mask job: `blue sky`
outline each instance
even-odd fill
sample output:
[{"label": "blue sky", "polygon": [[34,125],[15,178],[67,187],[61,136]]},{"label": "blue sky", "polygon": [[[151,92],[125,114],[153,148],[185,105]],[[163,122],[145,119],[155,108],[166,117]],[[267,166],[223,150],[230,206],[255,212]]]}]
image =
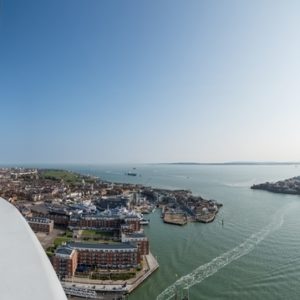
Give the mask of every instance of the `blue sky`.
[{"label": "blue sky", "polygon": [[300,1],[199,1],[140,1],[58,0],[44,1],[3,0],[1,8],[0,19],[0,102],[1,106],[0,123],[0,163],[95,163],[196,161],[201,162],[246,161],[300,161]]}]

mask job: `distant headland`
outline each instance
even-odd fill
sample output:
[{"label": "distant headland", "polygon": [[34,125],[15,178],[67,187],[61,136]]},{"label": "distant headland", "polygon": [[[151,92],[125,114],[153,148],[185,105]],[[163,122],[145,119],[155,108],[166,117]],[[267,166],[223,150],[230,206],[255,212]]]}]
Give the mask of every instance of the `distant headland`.
[{"label": "distant headland", "polygon": [[268,182],[251,186],[251,189],[255,189],[264,190],[271,192],[277,193],[288,194],[300,195],[300,176],[296,177],[284,180],[273,183]]},{"label": "distant headland", "polygon": [[271,162],[265,161],[267,162],[243,161],[234,161],[232,162],[180,162],[162,163],[158,163],[156,164],[167,165],[226,165],[224,166],[229,165],[300,165],[300,162]]}]

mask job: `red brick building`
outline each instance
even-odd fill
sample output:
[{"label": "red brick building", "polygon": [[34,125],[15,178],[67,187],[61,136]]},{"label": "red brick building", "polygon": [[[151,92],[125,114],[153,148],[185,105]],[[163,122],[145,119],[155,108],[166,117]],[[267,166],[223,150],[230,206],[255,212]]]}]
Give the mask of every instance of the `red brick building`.
[{"label": "red brick building", "polygon": [[136,216],[129,216],[123,217],[118,215],[104,216],[97,216],[89,215],[87,216],[75,216],[70,218],[69,227],[71,229],[97,229],[106,231],[110,231],[121,230],[122,232],[131,233],[141,230],[140,219]]},{"label": "red brick building", "polygon": [[72,229],[79,229],[77,228],[86,229],[96,229],[109,230],[113,230],[120,229],[121,223],[122,223],[122,219],[118,216],[83,216],[79,217],[74,217],[70,219],[69,226]]},{"label": "red brick building", "polygon": [[52,263],[55,270],[58,276],[58,277],[62,278],[66,277],[70,277],[74,276],[77,268],[78,262],[78,255],[77,251],[73,249],[66,246],[62,246],[58,248],[57,249],[53,258],[52,256]]},{"label": "red brick building", "polygon": [[54,227],[54,221],[47,218],[35,217],[28,217],[26,219],[28,223],[34,232],[43,232],[48,233],[48,234],[52,232]]},{"label": "red brick building", "polygon": [[122,242],[127,243],[125,242],[137,245],[140,255],[148,255],[149,253],[149,242],[148,238],[143,234],[145,233],[132,233],[128,234],[122,234]]},{"label": "red brick building", "polygon": [[136,245],[128,243],[112,243],[108,244],[102,243],[83,243],[71,242],[64,246],[59,247],[56,251],[55,255],[52,259],[53,266],[59,277],[72,276],[75,274],[77,267],[83,267],[86,269],[121,269],[134,268],[138,267],[141,261],[141,256]]},{"label": "red brick building", "polygon": [[124,220],[126,225],[130,226],[129,227],[129,231],[132,232],[136,232],[140,231],[141,227],[140,222],[140,218],[136,216],[126,216]]}]

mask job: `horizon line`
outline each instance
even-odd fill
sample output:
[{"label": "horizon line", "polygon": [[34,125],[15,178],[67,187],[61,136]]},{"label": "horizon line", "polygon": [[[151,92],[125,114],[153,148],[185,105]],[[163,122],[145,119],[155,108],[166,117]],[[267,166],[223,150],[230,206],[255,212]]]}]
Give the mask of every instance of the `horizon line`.
[{"label": "horizon line", "polygon": [[44,165],[57,165],[55,166],[64,165],[96,165],[94,166],[101,165],[300,165],[300,161],[242,161],[208,162],[197,162],[189,161],[183,162],[153,162],[152,163],[146,162],[93,162],[95,163],[89,162],[26,162],[20,163],[22,162],[6,163],[0,162],[0,167],[10,167],[31,166],[35,166]]}]

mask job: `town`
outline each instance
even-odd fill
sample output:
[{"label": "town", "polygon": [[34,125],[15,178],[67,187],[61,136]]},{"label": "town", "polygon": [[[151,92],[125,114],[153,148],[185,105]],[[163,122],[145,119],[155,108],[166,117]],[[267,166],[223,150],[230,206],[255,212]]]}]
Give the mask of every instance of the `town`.
[{"label": "town", "polygon": [[151,252],[149,240],[144,233],[143,226],[149,225],[149,220],[143,217],[158,208],[162,209],[162,218],[165,223],[180,225],[193,221],[207,223],[213,221],[219,209],[223,205],[214,200],[206,200],[199,196],[193,196],[191,192],[186,190],[176,190],[156,189],[140,185],[121,183],[111,183],[92,176],[83,175],[64,170],[45,169],[1,168],[0,173],[0,196],[7,200],[17,207],[35,233],[48,256],[62,284],[67,295],[93,299],[99,299],[100,295],[116,295],[118,299],[122,299],[137,287],[159,267],[157,260]]}]

